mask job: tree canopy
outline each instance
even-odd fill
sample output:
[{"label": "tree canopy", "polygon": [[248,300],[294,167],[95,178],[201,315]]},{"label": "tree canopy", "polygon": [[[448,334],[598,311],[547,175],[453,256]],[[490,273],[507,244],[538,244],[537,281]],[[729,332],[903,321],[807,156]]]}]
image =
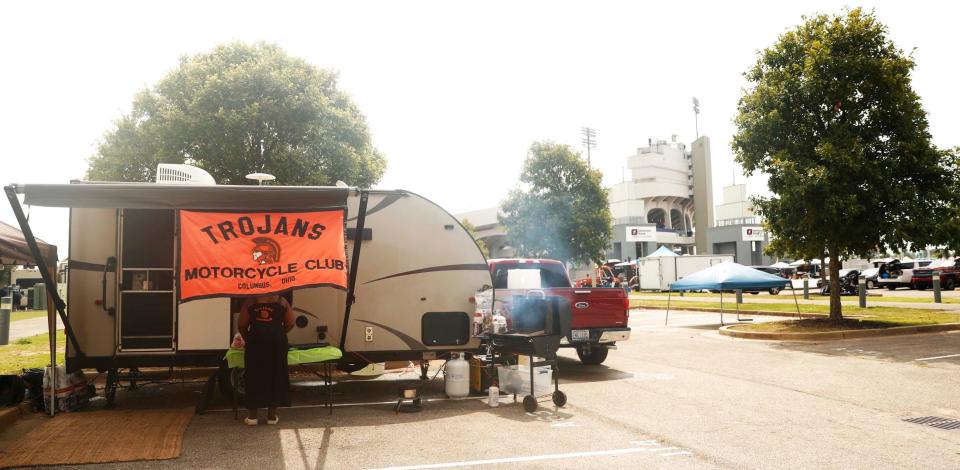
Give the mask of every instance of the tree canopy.
[{"label": "tree canopy", "polygon": [[744,74],[750,84],[739,103],[732,149],[747,174],[761,172],[769,175],[768,187],[774,196],[755,198],[756,207],[775,238],[771,245],[773,251],[810,259],[830,256],[831,318],[840,319],[839,258],[881,250],[942,243],[949,240],[949,221],[956,212],[956,152],[935,149],[931,141],[926,115],[911,85],[910,74],[915,65],[913,58],[896,47],[887,37],[887,28],[871,14],[856,8],[836,16],[818,15],[782,35],[774,45],[760,52],[756,64]]},{"label": "tree canopy", "polygon": [[475,241],[478,247],[484,256],[488,258],[489,256],[489,250],[484,241],[478,238],[476,231],[476,226],[471,223],[468,219],[462,219],[461,223]]},{"label": "tree canopy", "polygon": [[583,263],[591,261],[601,263],[605,258],[605,252],[611,240],[612,230],[607,192],[601,185],[601,172],[591,169],[569,146],[548,142],[536,142],[531,146],[520,177],[521,186],[512,191],[502,206],[503,215],[499,216],[519,256],[546,258]]},{"label": "tree canopy", "polygon": [[106,134],[95,155],[89,159],[88,179],[114,181],[152,181],[157,163],[188,163],[205,169],[221,184],[250,184],[244,177],[251,172],[270,172],[283,185],[331,185],[340,180],[356,186],[368,187],[379,181],[385,169],[385,158],[373,147],[365,118],[347,94],[338,88],[336,74],[290,56],[275,45],[234,43],[217,47],[212,52],[181,58],[179,66],[153,86],[135,95],[131,111],[117,120],[115,129]]}]

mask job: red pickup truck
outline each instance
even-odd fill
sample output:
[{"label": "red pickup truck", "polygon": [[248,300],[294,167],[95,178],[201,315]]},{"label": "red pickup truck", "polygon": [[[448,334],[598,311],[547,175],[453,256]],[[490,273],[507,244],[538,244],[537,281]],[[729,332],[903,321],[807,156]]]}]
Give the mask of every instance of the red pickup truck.
[{"label": "red pickup truck", "polygon": [[922,268],[914,268],[913,275],[910,284],[911,288],[917,290],[924,290],[928,288],[932,288],[934,272],[940,279],[940,285],[943,290],[954,290],[960,283],[960,258],[954,260],[937,260]]},{"label": "red pickup truck", "polygon": [[490,259],[488,263],[498,299],[516,295],[527,295],[532,291],[542,291],[544,295],[560,296],[568,299],[572,307],[572,328],[570,337],[565,339],[563,346],[575,348],[580,359],[584,364],[597,365],[605,361],[609,350],[616,342],[628,340],[631,334],[628,325],[629,299],[623,288],[573,288],[563,263],[546,259]]}]

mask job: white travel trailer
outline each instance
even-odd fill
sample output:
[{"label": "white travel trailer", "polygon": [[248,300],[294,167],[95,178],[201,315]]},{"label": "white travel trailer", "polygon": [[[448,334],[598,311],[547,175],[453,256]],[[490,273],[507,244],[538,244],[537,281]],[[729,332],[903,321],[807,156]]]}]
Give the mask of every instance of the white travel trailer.
[{"label": "white travel trailer", "polygon": [[346,290],[328,287],[309,287],[285,293],[295,310],[296,326],[288,335],[291,345],[327,342],[343,350],[342,367],[348,368],[386,360],[425,360],[450,351],[478,349],[478,340],[471,336],[474,292],[492,283],[485,259],[471,236],[452,215],[429,200],[408,191],[365,190],[345,187],[229,186],[160,183],[85,183],[12,185],[5,188],[12,205],[19,206],[18,195],[29,205],[70,208],[68,299],[66,307],[68,369],[94,368],[111,372],[149,366],[212,366],[220,363],[235,331],[239,299],[209,298],[179,303],[177,297],[178,210],[273,211],[346,207],[345,239],[349,282]]},{"label": "white travel trailer", "polygon": [[691,274],[717,264],[734,260],[732,255],[684,255],[682,256],[651,256],[637,260],[639,278],[638,283],[641,290],[667,291],[670,284]]}]

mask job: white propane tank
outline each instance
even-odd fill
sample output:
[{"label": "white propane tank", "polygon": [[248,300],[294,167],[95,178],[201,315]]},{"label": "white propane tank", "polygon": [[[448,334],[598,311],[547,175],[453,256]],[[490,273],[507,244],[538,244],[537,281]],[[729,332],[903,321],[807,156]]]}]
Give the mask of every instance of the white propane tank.
[{"label": "white propane tank", "polygon": [[467,397],[469,394],[469,363],[458,354],[454,354],[452,359],[447,362],[444,375],[445,381],[445,392],[448,397],[453,398]]}]

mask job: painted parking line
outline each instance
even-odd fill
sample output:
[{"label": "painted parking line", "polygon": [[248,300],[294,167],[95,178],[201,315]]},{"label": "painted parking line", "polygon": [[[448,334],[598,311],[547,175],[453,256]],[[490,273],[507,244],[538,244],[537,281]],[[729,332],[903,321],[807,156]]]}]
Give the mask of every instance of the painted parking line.
[{"label": "painted parking line", "polygon": [[657,454],[663,457],[686,455],[692,455],[691,452],[681,450],[676,447],[660,447],[658,443],[652,446],[648,446],[594,451],[575,452],[558,454],[547,454],[532,456],[512,457],[465,461],[461,461],[379,468],[373,470],[410,470],[463,467],[511,463],[534,462],[550,460],[604,456],[673,451],[665,453]]},{"label": "painted parking line", "polygon": [[916,359],[916,361],[926,361],[940,359],[955,357],[960,357],[960,354],[952,354],[950,355],[937,356],[933,357],[921,358]]}]

